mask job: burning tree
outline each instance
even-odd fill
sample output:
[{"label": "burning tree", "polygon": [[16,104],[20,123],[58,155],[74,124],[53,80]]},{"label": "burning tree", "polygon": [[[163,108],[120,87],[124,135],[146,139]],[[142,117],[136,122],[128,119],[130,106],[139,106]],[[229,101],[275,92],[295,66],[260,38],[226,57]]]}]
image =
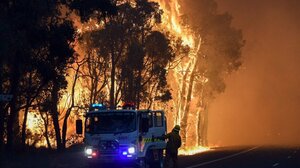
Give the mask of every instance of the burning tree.
[{"label": "burning tree", "polygon": [[[23,144],[25,144],[28,119],[27,115],[33,111],[39,111],[44,124],[44,133],[48,146],[52,146],[47,133],[54,131],[57,148],[64,148],[68,135],[68,123],[72,123],[72,117],[79,117],[78,110],[96,102],[107,102],[113,109],[122,101],[134,101],[138,108],[166,108],[169,120],[182,126],[181,136],[185,147],[207,145],[208,107],[216,95],[225,90],[224,78],[229,74],[239,68],[241,64],[241,49],[244,43],[241,31],[231,27],[231,15],[217,13],[217,6],[214,0],[185,1],[173,0],[131,0],[127,1],[121,0],[112,1],[84,0],[54,1],[49,5],[39,2],[37,6],[32,0],[17,2],[8,0],[0,3],[2,9],[0,21],[0,36],[5,42],[1,41],[0,50],[0,93],[9,93],[13,95],[13,99],[8,105],[1,102],[0,113],[0,143],[4,142],[4,133],[7,138],[7,144],[12,145],[21,132]],[[22,132],[19,128],[19,112],[24,111],[22,127]],[[73,26],[74,18],[79,18],[77,25],[77,34]],[[35,16],[26,19],[18,20],[24,16]],[[189,141],[191,137],[197,138],[197,142]],[[75,50],[80,54],[79,58],[74,54]],[[55,127],[49,126],[51,121]],[[67,108],[61,108],[65,104]],[[74,12],[77,16],[73,17]]]},{"label": "burning tree", "polygon": [[[173,85],[174,94],[173,105],[176,112],[175,123],[179,123],[182,127],[181,133],[184,146],[188,146],[202,145],[207,146],[208,109],[209,105],[217,94],[225,90],[224,78],[233,71],[237,70],[241,64],[241,49],[244,44],[241,31],[236,29],[231,26],[232,17],[228,13],[222,14],[217,14],[217,5],[215,1],[211,0],[189,1],[183,2],[175,0],[169,2],[165,1],[161,2],[168,11],[170,19],[166,22],[172,23],[170,26],[174,33],[184,37],[187,44],[191,47],[191,51],[186,59],[183,59],[179,65],[174,69],[172,78],[176,78],[179,83]],[[197,138],[197,142],[188,141],[187,136]],[[189,41],[189,36],[193,37]]]},{"label": "burning tree", "polygon": [[[119,1],[118,10],[117,14],[105,18],[103,22],[96,22],[96,28],[89,30],[83,32],[80,44],[81,48],[85,50],[85,57],[89,60],[86,67],[89,73],[91,96],[93,97],[92,93],[101,93],[102,97],[100,101],[109,100],[109,105],[113,108],[122,101],[129,101],[134,102],[139,108],[140,104],[151,106],[151,102],[156,98],[156,100],[170,99],[170,93],[167,86],[166,77],[167,73],[165,67],[174,59],[174,54],[168,37],[155,29],[155,25],[159,24],[162,12],[157,3],[146,1],[148,0],[137,0],[139,1],[127,2]],[[95,86],[102,82],[100,88]],[[96,62],[98,67],[93,66]],[[95,102],[96,98],[92,98]],[[93,74],[98,76],[91,76]]]},{"label": "burning tree", "polygon": [[[150,108],[159,96],[164,97],[167,101],[173,98],[169,104],[169,118],[173,118],[174,123],[182,125],[182,136],[184,145],[186,145],[187,135],[193,136],[198,139],[196,143],[190,142],[189,146],[202,145],[207,145],[208,107],[216,95],[225,90],[224,78],[233,71],[238,69],[241,64],[240,58],[241,54],[240,50],[244,43],[240,30],[234,29],[231,25],[232,17],[228,14],[217,14],[217,4],[212,0],[203,0],[198,2],[182,3],[176,0],[170,1],[157,0],[159,4],[141,0],[136,1],[118,1],[118,11],[116,15],[107,18],[102,22],[89,22],[94,25],[93,30],[84,32],[83,36],[89,37],[84,40],[85,45],[89,44],[93,48],[86,51],[92,52],[102,63],[98,72],[102,72],[102,78],[92,78],[102,81],[101,90],[102,100],[108,95],[110,104],[114,106],[122,100],[135,102],[139,106]],[[172,95],[167,87],[170,80],[174,81],[170,85]],[[158,57],[163,64],[158,64]],[[182,40],[176,41],[177,36]],[[158,24],[161,20],[164,24]],[[194,4],[190,6],[186,4]]]}]

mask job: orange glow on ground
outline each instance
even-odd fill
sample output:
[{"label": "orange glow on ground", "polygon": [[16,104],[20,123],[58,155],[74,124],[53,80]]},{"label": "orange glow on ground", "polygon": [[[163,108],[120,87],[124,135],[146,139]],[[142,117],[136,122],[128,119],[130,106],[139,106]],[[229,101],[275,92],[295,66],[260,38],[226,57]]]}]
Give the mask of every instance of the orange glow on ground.
[{"label": "orange glow on ground", "polygon": [[179,149],[179,155],[194,155],[196,154],[205,152],[211,150],[209,147],[197,146],[193,147],[189,147],[181,149]]}]

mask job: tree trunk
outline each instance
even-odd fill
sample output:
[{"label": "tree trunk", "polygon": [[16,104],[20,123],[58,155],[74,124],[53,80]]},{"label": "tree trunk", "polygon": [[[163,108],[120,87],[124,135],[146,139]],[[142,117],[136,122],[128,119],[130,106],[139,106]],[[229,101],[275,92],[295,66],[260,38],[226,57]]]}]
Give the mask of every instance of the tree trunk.
[{"label": "tree trunk", "polygon": [[44,123],[44,128],[45,130],[44,135],[46,139],[47,145],[49,149],[52,149],[48,134],[48,125],[49,123],[48,114],[46,111],[46,118],[44,118],[44,117],[41,111],[40,110],[40,114],[42,119]]},{"label": "tree trunk", "polygon": [[17,95],[18,86],[20,78],[20,74],[19,69],[17,66],[18,65],[13,65],[11,74],[10,79],[11,89],[10,94],[14,95],[13,96],[13,97],[10,103],[9,102],[10,112],[8,116],[7,127],[7,145],[8,149],[12,149],[19,133],[19,123],[17,107]]},{"label": "tree trunk", "polygon": [[[197,56],[194,61],[195,61],[193,66],[189,81],[188,89],[187,93],[186,102],[184,107],[184,111],[183,116],[181,122],[182,132],[181,130],[183,146],[186,145],[187,129],[188,116],[190,112],[190,104],[193,90],[195,79],[196,72],[198,64],[197,66],[199,59]],[[189,67],[191,66],[192,62],[190,62],[190,66]]]},{"label": "tree trunk", "polygon": [[201,91],[200,98],[198,100],[199,108],[198,106],[197,117],[198,115],[197,122],[197,145],[199,146],[203,146],[202,137],[203,139],[203,130],[202,132],[203,124],[203,113],[205,109],[204,104],[203,96],[204,90],[204,85],[202,82]]},{"label": "tree trunk", "polygon": [[136,89],[136,108],[139,109],[140,107],[140,99],[141,99],[140,97],[141,93],[140,93],[142,89],[141,86],[142,88],[142,83],[141,85],[142,79],[142,70],[139,70],[137,81],[136,86],[137,86]]},{"label": "tree trunk", "polygon": [[[4,120],[5,114],[4,107],[4,103],[0,101],[0,151],[2,154],[4,142]],[[2,62],[0,62],[0,93],[3,93],[2,85],[3,83],[3,78],[2,73],[4,72],[2,66]]]},{"label": "tree trunk", "polygon": [[201,128],[202,120],[201,121],[202,115],[202,110],[198,110],[197,115],[198,119],[197,117],[197,128],[196,129],[197,133],[196,131],[197,139],[197,146],[202,146],[201,138],[202,138],[201,132]]},{"label": "tree trunk", "polygon": [[200,119],[198,121],[198,133],[199,131],[198,140],[198,145],[200,146],[204,146],[203,141],[203,136],[204,128],[203,130],[204,127],[203,120],[204,122],[203,117],[203,110],[202,113],[201,111],[199,115]]},{"label": "tree trunk", "polygon": [[50,110],[53,121],[53,122],[55,133],[57,148],[59,150],[61,150],[63,148],[62,145],[60,132],[60,128],[58,115],[59,115],[58,111],[57,106],[59,102],[59,98],[58,94],[59,90],[58,83],[54,81],[53,83],[53,87],[51,93],[51,108]]},{"label": "tree trunk", "polygon": [[115,77],[116,65],[114,53],[112,51],[111,58],[112,63],[111,74],[111,81],[110,96],[110,107],[111,109],[115,109],[115,96],[114,98],[115,92]]},{"label": "tree trunk", "polygon": [[184,147],[186,146],[187,132],[187,128],[188,116],[190,112],[190,106],[192,93],[194,82],[195,74],[194,70],[195,72],[195,68],[194,66],[193,70],[192,74],[191,74],[189,83],[187,97],[184,109],[183,118],[182,116],[181,125],[180,123],[182,130],[181,128],[182,139],[182,143]]},{"label": "tree trunk", "polygon": [[198,128],[197,128],[199,133],[198,138],[198,145],[203,146],[207,146],[208,144],[207,136],[208,122],[208,110],[205,104],[203,104],[203,108],[202,106],[200,113],[199,111],[198,122]]},{"label": "tree trunk", "polygon": [[24,149],[26,142],[26,127],[27,119],[29,108],[29,101],[27,98],[26,103],[26,107],[24,112],[24,116],[22,126],[22,133],[21,140],[22,146]]},{"label": "tree trunk", "polygon": [[75,100],[74,101],[75,97],[75,87],[77,82],[78,76],[80,65],[78,65],[78,66],[75,73],[74,80],[72,85],[71,98],[71,104],[67,111],[66,110],[66,114],[64,118],[62,132],[62,142],[63,148],[66,148],[66,139],[68,124],[68,119],[74,106]]},{"label": "tree trunk", "polygon": [[66,137],[68,126],[68,119],[70,115],[72,108],[71,106],[67,111],[65,116],[64,118],[62,130],[62,144],[63,148],[66,148]]},{"label": "tree trunk", "polygon": [[189,73],[189,69],[190,69],[191,64],[190,62],[187,68],[184,73],[183,79],[182,80],[182,84],[181,88],[178,89],[180,89],[179,96],[180,98],[179,105],[177,113],[177,117],[176,118],[178,121],[176,123],[181,120],[181,116],[184,112],[184,108],[186,101],[186,80]]},{"label": "tree trunk", "polygon": [[3,149],[4,139],[4,119],[5,115],[4,112],[5,114],[4,107],[4,103],[0,102],[0,151],[1,153]]},{"label": "tree trunk", "polygon": [[208,146],[208,141],[207,137],[208,129],[208,110],[206,107],[204,110],[204,115],[203,119],[204,117],[203,130],[203,136],[202,134],[203,138],[203,144],[204,146]]},{"label": "tree trunk", "polygon": [[[27,119],[29,108],[31,103],[30,98],[31,96],[29,95],[33,93],[27,93],[30,91],[27,91],[26,94],[26,101],[24,115],[22,126],[21,141],[22,146],[24,149],[26,142],[26,127]],[[28,86],[31,87],[32,85],[32,74],[31,72],[28,80]]]}]

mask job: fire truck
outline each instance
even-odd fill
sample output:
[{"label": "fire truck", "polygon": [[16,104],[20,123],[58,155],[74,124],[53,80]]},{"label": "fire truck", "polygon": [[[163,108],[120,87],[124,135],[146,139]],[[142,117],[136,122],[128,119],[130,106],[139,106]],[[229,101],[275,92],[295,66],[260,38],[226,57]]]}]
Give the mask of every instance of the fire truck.
[{"label": "fire truck", "polygon": [[[131,104],[124,104],[121,109],[109,109],[102,104],[92,104],[85,116],[85,123],[81,120],[76,120],[76,130],[77,134],[81,134],[84,132],[85,156],[89,162],[94,164],[111,163],[116,163],[120,164],[125,163],[131,163],[136,167],[142,168],[151,167],[160,168],[158,167],[163,167],[163,151],[166,146],[166,141],[156,138],[166,133],[167,127],[165,114],[163,110],[138,110]],[[84,131],[82,129],[84,123]]]}]

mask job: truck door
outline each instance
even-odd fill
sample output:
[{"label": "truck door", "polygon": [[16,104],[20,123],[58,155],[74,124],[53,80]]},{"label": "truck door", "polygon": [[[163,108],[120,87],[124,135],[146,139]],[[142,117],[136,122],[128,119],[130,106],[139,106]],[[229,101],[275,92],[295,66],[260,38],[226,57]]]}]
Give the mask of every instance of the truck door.
[{"label": "truck door", "polygon": [[164,120],[165,116],[164,118],[164,112],[162,111],[152,111],[153,115],[153,124],[152,131],[151,131],[153,135],[154,136],[156,137],[164,135],[166,132],[166,126]]}]

